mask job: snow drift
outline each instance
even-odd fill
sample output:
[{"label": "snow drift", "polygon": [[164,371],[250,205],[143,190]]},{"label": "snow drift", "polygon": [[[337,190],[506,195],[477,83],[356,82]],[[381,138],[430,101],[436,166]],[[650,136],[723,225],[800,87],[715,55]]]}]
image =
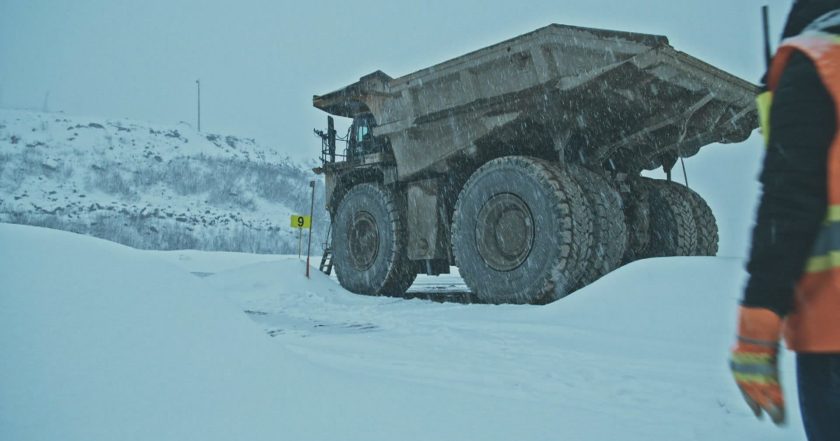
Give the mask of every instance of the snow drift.
[{"label": "snow drift", "polygon": [[[449,304],[352,295],[316,271],[312,280],[303,276],[303,263],[294,258],[208,253],[138,251],[97,239],[51,230],[0,223],[0,415],[0,439],[125,440],[165,439],[414,440],[683,440],[804,439],[796,413],[783,431],[754,420],[728,376],[725,359],[731,339],[736,299],[744,276],[740,259],[704,258],[651,259],[630,264],[567,298],[546,307]],[[790,398],[796,397],[791,356],[783,357],[784,380]]]}]

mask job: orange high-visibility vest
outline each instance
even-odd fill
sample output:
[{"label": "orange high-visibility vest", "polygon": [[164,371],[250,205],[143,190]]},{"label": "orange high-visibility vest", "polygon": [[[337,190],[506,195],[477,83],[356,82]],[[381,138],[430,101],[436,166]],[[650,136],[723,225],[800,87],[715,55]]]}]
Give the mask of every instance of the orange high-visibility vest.
[{"label": "orange high-visibility vest", "polygon": [[[793,311],[785,320],[784,335],[789,348],[798,352],[840,352],[840,137],[836,134],[829,149],[827,160],[828,209],[826,219],[819,233],[810,257],[796,288]],[[784,41],[775,56],[768,77],[768,86],[771,91],[775,89],[790,57],[796,50],[811,58],[822,81],[832,98],[836,108],[838,134],[840,134],[840,37],[820,32],[808,32]]]}]

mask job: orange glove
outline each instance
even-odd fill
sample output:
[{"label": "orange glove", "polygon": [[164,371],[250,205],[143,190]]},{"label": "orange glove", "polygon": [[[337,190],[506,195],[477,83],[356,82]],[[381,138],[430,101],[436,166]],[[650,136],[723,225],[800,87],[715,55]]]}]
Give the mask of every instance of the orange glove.
[{"label": "orange glove", "polygon": [[781,319],[776,313],[764,308],[741,307],[739,311],[738,338],[730,359],[730,366],[735,380],[743,395],[745,400],[757,417],[761,418],[763,410],[777,426],[783,424],[785,419],[784,397],[779,380],[778,359],[779,340],[781,331]]}]

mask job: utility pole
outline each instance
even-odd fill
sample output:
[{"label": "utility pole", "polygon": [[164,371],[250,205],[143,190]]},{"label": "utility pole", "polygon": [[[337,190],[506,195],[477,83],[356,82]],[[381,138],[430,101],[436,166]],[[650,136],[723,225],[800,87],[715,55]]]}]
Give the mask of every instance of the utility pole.
[{"label": "utility pole", "polygon": [[201,97],[200,80],[196,79],[197,89],[197,129],[200,133],[201,129]]},{"label": "utility pole", "polygon": [[309,278],[310,266],[311,243],[312,229],[312,218],[314,210],[315,184],[315,180],[309,182],[309,186],[312,188],[311,195],[310,222],[308,236],[307,260],[306,263],[306,277]]}]

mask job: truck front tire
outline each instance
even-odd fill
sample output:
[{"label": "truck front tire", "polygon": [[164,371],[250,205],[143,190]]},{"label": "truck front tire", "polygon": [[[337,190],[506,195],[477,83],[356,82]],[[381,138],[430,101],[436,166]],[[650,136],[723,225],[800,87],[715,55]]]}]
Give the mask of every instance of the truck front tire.
[{"label": "truck front tire", "polygon": [[404,213],[393,193],[380,185],[372,183],[364,183],[355,186],[345,194],[338,206],[333,223],[333,249],[336,274],[341,285],[350,291],[360,294],[402,296],[413,282],[417,274],[413,264],[407,257],[407,252]]}]

